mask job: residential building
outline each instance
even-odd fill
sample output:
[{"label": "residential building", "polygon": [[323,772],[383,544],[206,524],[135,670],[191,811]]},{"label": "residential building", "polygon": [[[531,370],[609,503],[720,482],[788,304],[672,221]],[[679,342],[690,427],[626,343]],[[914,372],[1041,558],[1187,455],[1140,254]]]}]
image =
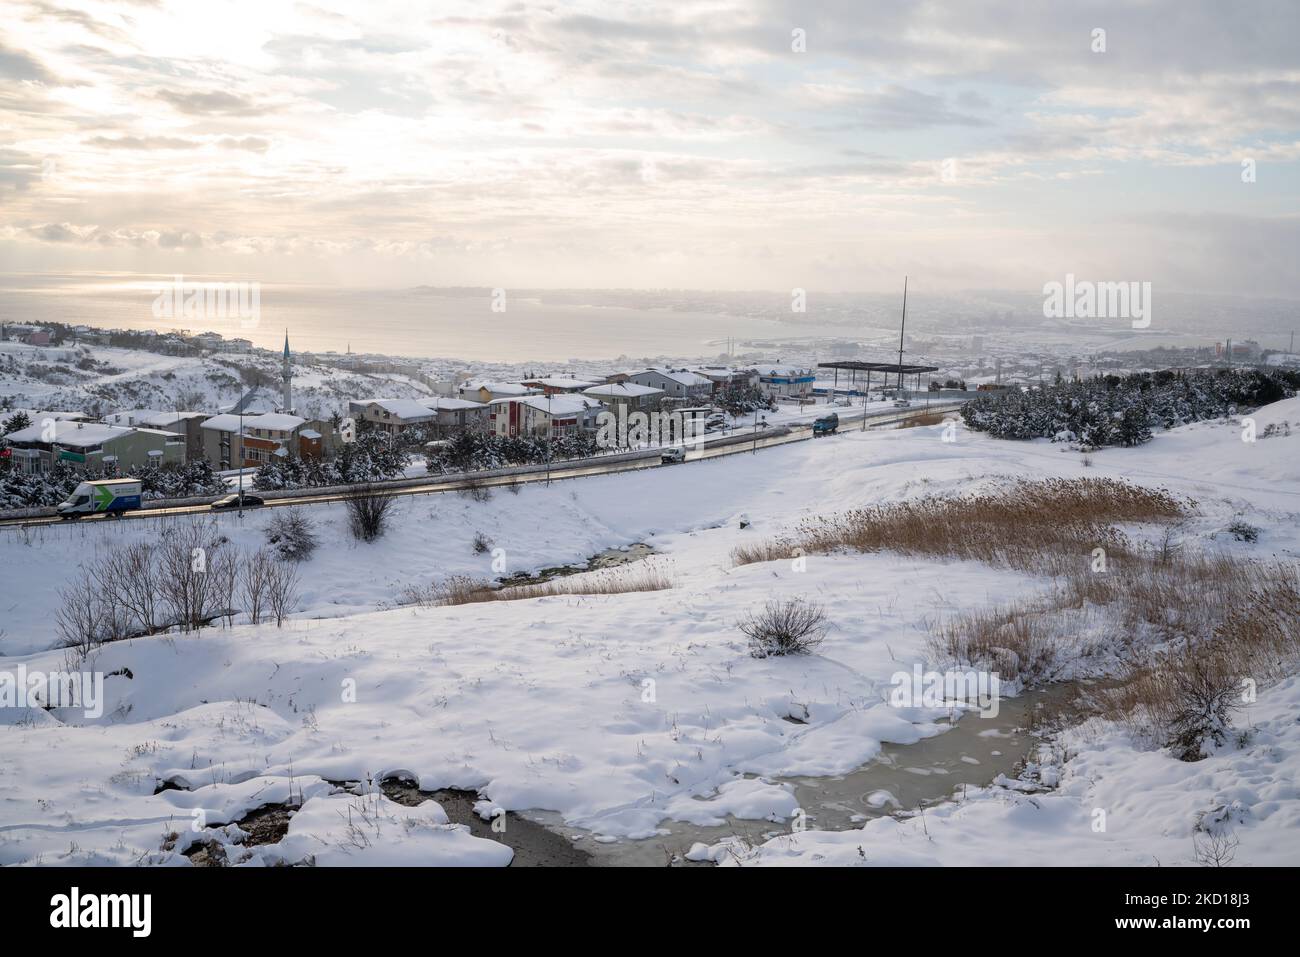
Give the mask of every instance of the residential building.
[{"label": "residential building", "polygon": [[142,409],[115,412],[103,417],[101,421],[112,425],[151,428],[173,433],[183,438],[185,442],[185,462],[204,457],[204,447],[201,423],[209,417],[209,413],[192,411],[163,411]]},{"label": "residential building", "polygon": [[713,384],[711,380],[703,376],[685,369],[667,369],[654,368],[629,374],[628,381],[662,390],[666,398],[698,403],[707,401],[713,391]]},{"label": "residential building", "polygon": [[626,413],[641,412],[648,413],[658,410],[664,395],[664,390],[632,382],[622,382],[594,386],[584,390],[582,394],[607,405],[613,411],[617,412],[620,407],[626,407]]},{"label": "residential building", "polygon": [[49,472],[57,461],[67,464],[78,470],[97,472],[114,467],[124,475],[145,466],[184,462],[184,438],[165,431],[67,420],[45,419],[8,435],[9,453],[15,469],[30,474]]},{"label": "residential building", "polygon": [[461,431],[486,431],[489,426],[489,406],[483,403],[455,397],[434,396],[417,400],[436,415],[432,432],[433,438],[444,438]]},{"label": "residential building", "polygon": [[540,394],[540,390],[522,384],[476,379],[471,379],[459,384],[457,392],[459,397],[486,404],[500,398],[521,397]]},{"label": "residential building", "polygon": [[[242,416],[243,434],[241,444],[240,431],[241,416],[226,413],[204,420],[201,425],[204,455],[216,469],[256,468],[276,456],[290,456],[304,458],[321,458],[330,453],[333,447],[333,432],[328,423],[307,420],[295,415],[284,413],[269,413]],[[240,461],[241,446],[244,460]]]},{"label": "residential building", "polygon": [[556,438],[596,428],[596,416],[605,407],[593,398],[581,395],[560,394],[546,397],[540,396],[510,397],[493,401],[490,405],[489,417],[492,431],[499,437],[527,436],[541,438]]},{"label": "residential building", "polygon": [[420,401],[409,399],[372,399],[349,402],[349,414],[354,420],[367,422],[374,427],[391,435],[397,435],[417,427],[430,428],[436,423],[436,413]]}]

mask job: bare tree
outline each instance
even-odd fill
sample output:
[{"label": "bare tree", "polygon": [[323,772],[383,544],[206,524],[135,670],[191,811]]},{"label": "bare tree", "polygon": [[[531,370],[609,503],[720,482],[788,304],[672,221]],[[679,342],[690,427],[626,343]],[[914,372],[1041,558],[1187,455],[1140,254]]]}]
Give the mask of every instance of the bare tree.
[{"label": "bare tree", "polygon": [[143,634],[154,634],[158,629],[159,598],[156,549],[154,543],[147,541],[131,543],[115,554],[114,561],[121,574],[114,576],[119,601],[129,610]]},{"label": "bare tree", "polygon": [[213,569],[221,549],[228,547],[228,541],[218,533],[214,523],[200,521],[170,527],[162,533],[159,554],[159,590],[172,621],[183,631],[196,630],[217,613],[221,596],[218,578]]},{"label": "bare tree", "polygon": [[270,613],[275,620],[277,627],[282,626],[298,597],[299,576],[295,564],[283,561],[274,561],[270,563],[267,579],[267,600]]},{"label": "bare tree", "polygon": [[61,645],[71,650],[79,660],[84,660],[94,648],[102,642],[99,620],[99,596],[97,583],[81,569],[71,583],[59,591],[60,604],[55,611],[55,625]]},{"label": "bare tree", "polygon": [[234,603],[242,554],[229,548],[220,548],[209,566],[209,574],[212,580],[214,599],[214,609],[225,617],[227,626],[233,625],[233,619],[236,612]]},{"label": "bare tree", "polygon": [[252,624],[259,624],[266,604],[268,579],[274,559],[268,550],[257,550],[247,557],[240,568],[239,585],[239,593],[245,610],[249,615]]}]

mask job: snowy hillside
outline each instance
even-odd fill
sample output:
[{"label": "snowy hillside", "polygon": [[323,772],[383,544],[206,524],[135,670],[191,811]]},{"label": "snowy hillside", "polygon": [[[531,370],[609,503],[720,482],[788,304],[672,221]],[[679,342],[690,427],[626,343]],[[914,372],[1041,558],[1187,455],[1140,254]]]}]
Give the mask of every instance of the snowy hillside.
[{"label": "snowy hillside", "polygon": [[[758,837],[739,844],[717,833],[689,856],[726,863],[1187,864],[1193,857],[1193,827],[1201,814],[1230,815],[1240,842],[1237,863],[1300,864],[1293,835],[1300,824],[1300,727],[1292,720],[1300,692],[1295,679],[1265,688],[1237,723],[1254,733],[1193,764],[1133,743],[1121,729],[1094,722],[1046,743],[1033,783],[1010,778],[914,817],[879,816],[843,831],[791,830],[799,808],[791,778],[847,774],[895,745],[949,733],[950,707],[890,707],[890,677],[901,668],[935,665],[926,639],[935,618],[1041,591],[1047,582],[1013,569],[879,553],[824,555],[736,566],[733,548],[789,530],[807,518],[883,502],[996,488],[1013,478],[1113,477],[1195,499],[1194,513],[1176,529],[1184,546],[1294,562],[1300,554],[1300,398],[1256,412],[1257,442],[1243,442],[1239,422],[1205,422],[1158,434],[1147,446],[1080,455],[1048,442],[1012,443],[942,426],[858,433],[680,466],[470,496],[451,494],[402,498],[391,531],[372,545],[349,539],[341,505],[308,508],[322,545],[301,567],[301,600],[285,627],[246,624],[107,644],[92,654],[93,668],[105,674],[103,713],[6,709],[0,769],[0,863],[187,863],[182,853],[201,841],[221,843],[232,861],[509,863],[500,845],[448,824],[437,803],[405,808],[366,785],[392,775],[416,779],[422,789],[477,789],[483,812],[547,810],[584,834],[580,848],[656,837],[689,848],[681,824],[725,833],[728,820],[757,822]],[[0,670],[59,671],[65,664],[50,625],[56,589],[74,576],[112,574],[112,554],[129,541],[159,533],[154,521],[0,531],[0,557],[7,571]],[[674,580],[671,590],[550,597],[443,607],[400,606],[404,586],[461,575],[483,578],[586,559],[598,551],[640,541],[655,549],[650,562]],[[774,597],[821,602],[832,627],[814,656],[754,659],[735,623]],[[240,850],[241,832],[228,826],[259,807],[302,803],[282,840]],[[271,510],[218,518],[220,533],[244,548],[263,544]],[[363,838],[339,823],[349,807],[385,823]],[[1259,529],[1257,542],[1240,541],[1227,530],[1237,520]],[[1097,806],[1109,810],[1106,830],[1091,828]],[[348,793],[327,782],[363,782]]]},{"label": "snowy hillside", "polygon": [[[127,409],[214,411],[235,404],[247,390],[260,388],[273,398],[279,396],[280,359],[267,353],[214,355],[203,358],[165,355],[141,350],[98,346],[79,346],[75,348],[37,348],[0,342],[0,400],[9,408],[82,411],[96,417]],[[430,394],[428,388],[405,375],[360,373],[324,364],[295,362],[293,369],[294,396],[301,415],[328,419],[335,412],[346,414],[348,400],[379,395],[392,398],[414,398]]]}]

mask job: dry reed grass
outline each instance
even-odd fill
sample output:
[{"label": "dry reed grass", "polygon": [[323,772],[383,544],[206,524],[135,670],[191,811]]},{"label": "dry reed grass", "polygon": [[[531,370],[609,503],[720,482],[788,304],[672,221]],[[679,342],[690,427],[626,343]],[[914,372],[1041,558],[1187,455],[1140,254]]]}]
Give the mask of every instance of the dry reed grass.
[{"label": "dry reed grass", "polygon": [[491,581],[464,576],[453,576],[432,584],[408,586],[403,593],[403,603],[431,607],[451,606],[475,603],[518,600],[566,595],[609,595],[666,590],[674,588],[674,580],[671,574],[659,564],[646,561],[630,565],[623,565],[599,571],[555,578],[548,581],[503,587],[496,587]]}]

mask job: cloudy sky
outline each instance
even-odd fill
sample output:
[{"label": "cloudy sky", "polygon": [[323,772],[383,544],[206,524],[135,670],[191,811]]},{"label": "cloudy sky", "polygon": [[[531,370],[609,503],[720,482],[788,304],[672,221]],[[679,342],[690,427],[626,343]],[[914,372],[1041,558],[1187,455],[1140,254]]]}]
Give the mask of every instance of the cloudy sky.
[{"label": "cloudy sky", "polygon": [[[1300,3],[1278,2],[900,2],[788,0],[622,3],[366,2],[1,2],[0,15],[0,271],[109,271],[217,273],[264,281],[512,286],[895,289],[905,271],[933,288],[1035,288],[1070,271],[1085,279],[1153,281],[1164,289],[1300,296]],[[1243,161],[1253,162],[1255,182],[1243,182]]]}]

